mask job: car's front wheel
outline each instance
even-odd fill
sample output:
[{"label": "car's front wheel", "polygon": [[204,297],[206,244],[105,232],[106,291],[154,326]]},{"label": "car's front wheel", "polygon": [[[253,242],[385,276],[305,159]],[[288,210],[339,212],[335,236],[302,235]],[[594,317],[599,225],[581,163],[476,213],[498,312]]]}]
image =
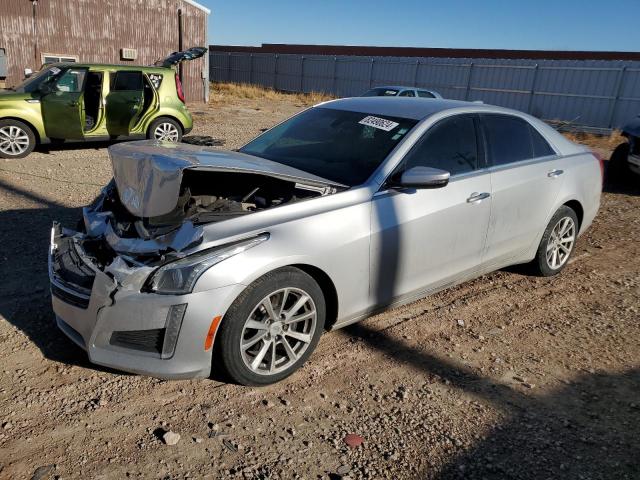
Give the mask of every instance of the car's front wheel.
[{"label": "car's front wheel", "polygon": [[565,268],[572,253],[575,247],[578,231],[578,221],[577,216],[574,210],[564,204],[563,206],[559,208],[551,219],[544,233],[538,248],[536,256],[533,262],[533,266],[537,274],[544,276],[552,276],[558,274]]},{"label": "car's front wheel", "polygon": [[296,268],[287,267],[270,272],[254,282],[237,298],[224,317],[216,339],[213,369],[222,367],[232,380],[240,384],[256,386],[271,384],[284,379],[300,368],[315,349],[324,328],[326,312],[325,301],[321,289],[311,276]]},{"label": "car's front wheel", "polygon": [[182,127],[177,121],[167,117],[160,117],[152,122],[148,131],[148,138],[158,140],[174,142],[176,143],[181,141],[182,137]]},{"label": "car's front wheel", "polygon": [[25,157],[32,152],[36,144],[36,139],[35,135],[30,127],[21,121],[11,119],[0,120],[0,158],[21,158]]}]

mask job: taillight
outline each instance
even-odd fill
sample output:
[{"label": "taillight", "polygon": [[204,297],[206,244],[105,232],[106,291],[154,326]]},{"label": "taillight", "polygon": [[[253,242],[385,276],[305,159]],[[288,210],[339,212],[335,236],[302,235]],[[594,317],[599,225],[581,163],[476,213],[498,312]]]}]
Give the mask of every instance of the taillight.
[{"label": "taillight", "polygon": [[601,172],[601,178],[603,184],[604,182],[604,161],[601,155],[594,151],[592,151],[593,156],[599,161],[600,170]]},{"label": "taillight", "polygon": [[183,89],[182,84],[178,75],[176,73],[175,78],[177,95],[181,102],[185,103],[185,98]]}]

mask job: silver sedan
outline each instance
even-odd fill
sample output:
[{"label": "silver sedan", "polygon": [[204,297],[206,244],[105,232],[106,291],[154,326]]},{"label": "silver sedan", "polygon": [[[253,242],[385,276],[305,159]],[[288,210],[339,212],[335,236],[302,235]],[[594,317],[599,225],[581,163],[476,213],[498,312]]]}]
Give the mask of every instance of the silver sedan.
[{"label": "silver sedan", "polygon": [[109,149],[115,178],[83,213],[83,227],[76,232],[53,224],[49,260],[53,308],[59,328],[86,351],[92,363],[165,378],[207,377],[213,368],[224,370],[234,381],[247,385],[271,384],[292,374],[309,358],[324,330],[343,327],[382,310],[404,304],[505,266],[528,263],[537,275],[552,276],[565,269],[578,237],[591,225],[599,207],[602,178],[601,164],[590,151],[569,141],[542,122],[523,113],[492,106],[454,101],[370,97],[338,100],[317,105],[268,130],[236,152],[149,141],[115,145]]}]

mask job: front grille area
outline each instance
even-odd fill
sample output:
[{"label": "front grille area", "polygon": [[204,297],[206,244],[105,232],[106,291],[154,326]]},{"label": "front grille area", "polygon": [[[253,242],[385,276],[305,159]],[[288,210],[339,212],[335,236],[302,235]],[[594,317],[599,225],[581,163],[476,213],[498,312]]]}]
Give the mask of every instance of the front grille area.
[{"label": "front grille area", "polygon": [[87,265],[83,261],[76,250],[72,238],[62,237],[57,239],[57,248],[53,254],[53,270],[56,276],[66,283],[72,285],[78,286],[88,291],[91,291],[95,277],[94,271]]},{"label": "front grille area", "polygon": [[84,309],[88,308],[89,303],[89,299],[79,296],[73,294],[67,291],[60,288],[54,284],[51,284],[51,291],[52,295],[58,298],[64,302],[77,307]]},{"label": "front grille area", "polygon": [[159,329],[140,330],[124,331],[114,331],[111,336],[109,343],[115,346],[160,354],[162,353],[165,334],[165,328]]}]

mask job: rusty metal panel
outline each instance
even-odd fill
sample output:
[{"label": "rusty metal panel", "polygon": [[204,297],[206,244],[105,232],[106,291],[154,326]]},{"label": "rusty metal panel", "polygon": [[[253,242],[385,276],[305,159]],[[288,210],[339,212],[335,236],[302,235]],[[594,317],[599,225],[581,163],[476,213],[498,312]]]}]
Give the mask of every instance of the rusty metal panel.
[{"label": "rusty metal panel", "polygon": [[[206,46],[207,12],[181,0],[40,0],[36,6],[26,0],[1,0],[0,5],[0,48],[6,48],[9,69],[7,83],[11,85],[21,82],[25,68],[36,70],[40,68],[44,54],[60,55],[77,57],[79,62],[96,63],[150,65],[179,48],[178,19],[178,8],[183,14],[183,47]],[[207,58],[184,63],[183,70],[184,87],[187,100],[202,101],[208,84]],[[121,48],[132,48],[137,50],[136,61],[121,60]]]}]

